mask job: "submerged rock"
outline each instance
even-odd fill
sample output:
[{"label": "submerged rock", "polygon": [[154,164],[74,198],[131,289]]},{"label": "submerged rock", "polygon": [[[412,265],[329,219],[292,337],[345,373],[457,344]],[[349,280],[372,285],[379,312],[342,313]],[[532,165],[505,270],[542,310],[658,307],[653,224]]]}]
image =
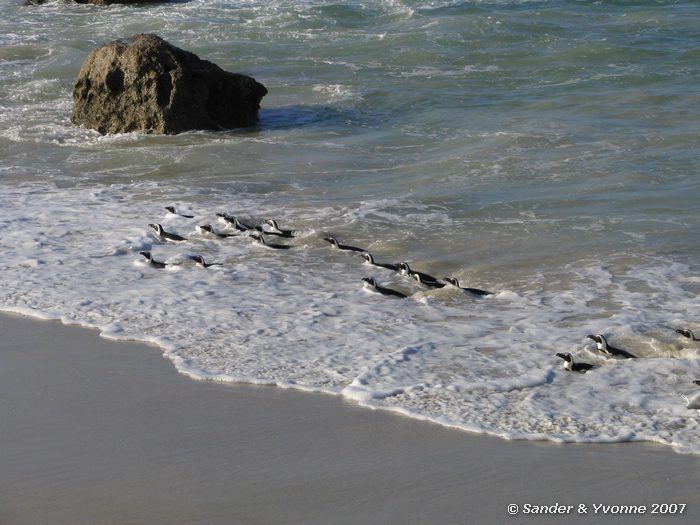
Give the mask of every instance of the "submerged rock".
[{"label": "submerged rock", "polygon": [[260,100],[267,92],[266,88],[249,76],[225,71],[218,66],[195,55],[172,45],[154,34],[140,34],[125,40],[117,40],[94,49],[82,65],[73,93],[74,104],[71,122],[105,133],[120,133],[140,130],[163,134],[170,134],[199,129],[217,130],[251,126],[256,124]]}]

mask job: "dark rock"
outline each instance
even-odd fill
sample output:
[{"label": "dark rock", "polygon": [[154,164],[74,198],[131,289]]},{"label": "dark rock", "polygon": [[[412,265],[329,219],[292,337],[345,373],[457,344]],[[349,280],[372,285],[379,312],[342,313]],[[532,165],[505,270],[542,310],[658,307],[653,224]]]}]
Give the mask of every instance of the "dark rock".
[{"label": "dark rock", "polygon": [[260,100],[267,92],[266,88],[249,76],[225,71],[218,66],[172,45],[154,34],[141,34],[126,40],[118,40],[96,48],[87,57],[80,70],[73,94],[74,105],[71,119],[73,123],[97,130],[102,133],[119,133],[141,130],[163,134],[173,134],[188,130],[203,129],[217,130],[251,126],[256,123]]}]

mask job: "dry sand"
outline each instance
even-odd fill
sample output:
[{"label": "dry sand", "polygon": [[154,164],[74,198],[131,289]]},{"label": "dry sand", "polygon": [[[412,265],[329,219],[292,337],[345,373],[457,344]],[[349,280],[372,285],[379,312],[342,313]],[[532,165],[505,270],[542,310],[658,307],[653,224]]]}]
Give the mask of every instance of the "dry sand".
[{"label": "dry sand", "polygon": [[[541,524],[700,523],[700,457],[680,455],[660,446],[640,444],[574,445],[510,441],[453,430],[383,412],[359,408],[335,397],[263,387],[236,386],[194,381],[178,374],[155,348],[139,344],[107,342],[93,331],[3,314],[0,323],[0,525],[199,524],[481,524],[536,523]],[[570,515],[538,516],[521,514],[524,504],[575,506]],[[593,514],[593,503],[649,506],[645,514]],[[653,503],[686,503],[684,515],[662,516],[649,514]],[[520,504],[519,516],[508,516],[507,504]],[[588,514],[577,514],[578,504],[586,504]]]}]

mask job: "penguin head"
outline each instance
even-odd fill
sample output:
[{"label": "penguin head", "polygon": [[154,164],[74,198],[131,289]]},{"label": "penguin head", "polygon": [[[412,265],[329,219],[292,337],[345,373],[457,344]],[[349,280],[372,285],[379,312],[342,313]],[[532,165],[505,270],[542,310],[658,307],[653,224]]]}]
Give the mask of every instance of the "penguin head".
[{"label": "penguin head", "polygon": [[588,335],[587,337],[591,339],[597,343],[599,349],[606,349],[608,345],[606,338],[601,334],[596,334],[592,335]]},{"label": "penguin head", "polygon": [[693,383],[697,385],[700,385],[700,380],[694,380]]},{"label": "penguin head", "polygon": [[445,281],[450,284],[454,286],[459,287],[459,283],[456,277],[445,277],[444,280]]},{"label": "penguin head", "polygon": [[205,262],[202,256],[198,255],[195,255],[190,257],[190,259],[194,261],[196,263],[203,266],[205,265]]},{"label": "penguin head", "polygon": [[569,363],[572,363],[573,365],[573,358],[572,354],[568,353],[556,353],[556,356],[560,358]]},{"label": "penguin head", "polygon": [[166,206],[165,209],[169,212],[173,214],[175,214],[175,210],[174,206]]},{"label": "penguin head", "polygon": [[265,223],[274,229],[279,229],[277,223],[274,219],[268,219],[264,221],[266,222]]},{"label": "penguin head", "polygon": [[374,278],[368,277],[370,278],[363,278],[362,280],[366,283],[372,287],[376,287],[377,285],[377,284]]},{"label": "penguin head", "polygon": [[213,229],[211,225],[209,224],[205,224],[197,227],[203,231],[210,233],[213,233]]},{"label": "penguin head", "polygon": [[398,265],[397,266],[401,272],[406,274],[411,273],[411,270],[409,266],[406,262],[400,262],[396,264]]},{"label": "penguin head", "polygon": [[339,244],[337,240],[333,237],[324,237],[323,239],[333,245],[337,247]]},{"label": "penguin head", "polygon": [[256,233],[249,236],[259,243],[264,244],[265,242],[264,237],[260,234],[258,233]]},{"label": "penguin head", "polygon": [[149,227],[153,228],[156,232],[159,236],[160,235],[163,233],[163,229],[161,225],[159,224],[149,224]]},{"label": "penguin head", "polygon": [[147,259],[150,261],[152,256],[150,251],[142,251],[138,253]]},{"label": "penguin head", "polygon": [[254,228],[257,231],[261,233],[265,232],[264,231],[262,225],[255,225]]},{"label": "penguin head", "polygon": [[694,334],[692,330],[686,329],[679,329],[675,330],[675,332],[680,334],[687,338],[691,339],[695,339]]},{"label": "penguin head", "polygon": [[365,260],[368,263],[373,264],[374,262],[373,258],[371,254],[367,252],[363,252],[361,255]]}]

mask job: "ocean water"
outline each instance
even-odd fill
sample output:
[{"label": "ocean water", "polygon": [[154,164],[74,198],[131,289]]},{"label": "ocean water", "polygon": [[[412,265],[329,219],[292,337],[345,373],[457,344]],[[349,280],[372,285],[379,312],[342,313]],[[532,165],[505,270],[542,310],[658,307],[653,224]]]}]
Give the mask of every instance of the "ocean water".
[{"label": "ocean water", "polygon": [[[686,405],[699,406],[700,345],[674,333],[680,326],[700,330],[700,160],[699,152],[700,3],[687,1],[444,1],[192,0],[148,6],[102,8],[54,1],[36,8],[3,1],[0,10],[0,309],[99,328],[104,336],[157,343],[180,371],[194,378],[266,384],[337,394],[362,405],[504,438],[586,442],[653,441],[685,453],[700,453],[698,411]],[[71,125],[72,88],[82,61],[97,44],[150,31],[229,70],[249,74],[268,87],[256,129],[157,136],[138,133],[107,136]],[[234,213],[251,222],[271,218],[298,231],[290,250],[273,250],[254,244],[246,234],[222,240],[201,234],[196,226],[209,223],[224,231],[217,212]],[[495,292],[490,297],[476,298],[456,288],[428,289],[392,271],[366,265],[358,254],[332,249],[322,238],[329,234],[370,251],[379,262],[407,261],[415,269]],[[587,335],[599,332],[640,359],[619,361],[601,355]],[[585,375],[566,372],[556,352],[568,352],[599,367]],[[370,277],[410,295],[404,300],[368,292],[361,278]],[[154,238],[151,222],[189,238],[184,244],[165,244]],[[138,253],[144,249],[169,264],[163,271],[149,266]],[[196,253],[222,265],[198,269],[188,257]],[[165,212],[167,204],[196,216],[190,220]]]}]

